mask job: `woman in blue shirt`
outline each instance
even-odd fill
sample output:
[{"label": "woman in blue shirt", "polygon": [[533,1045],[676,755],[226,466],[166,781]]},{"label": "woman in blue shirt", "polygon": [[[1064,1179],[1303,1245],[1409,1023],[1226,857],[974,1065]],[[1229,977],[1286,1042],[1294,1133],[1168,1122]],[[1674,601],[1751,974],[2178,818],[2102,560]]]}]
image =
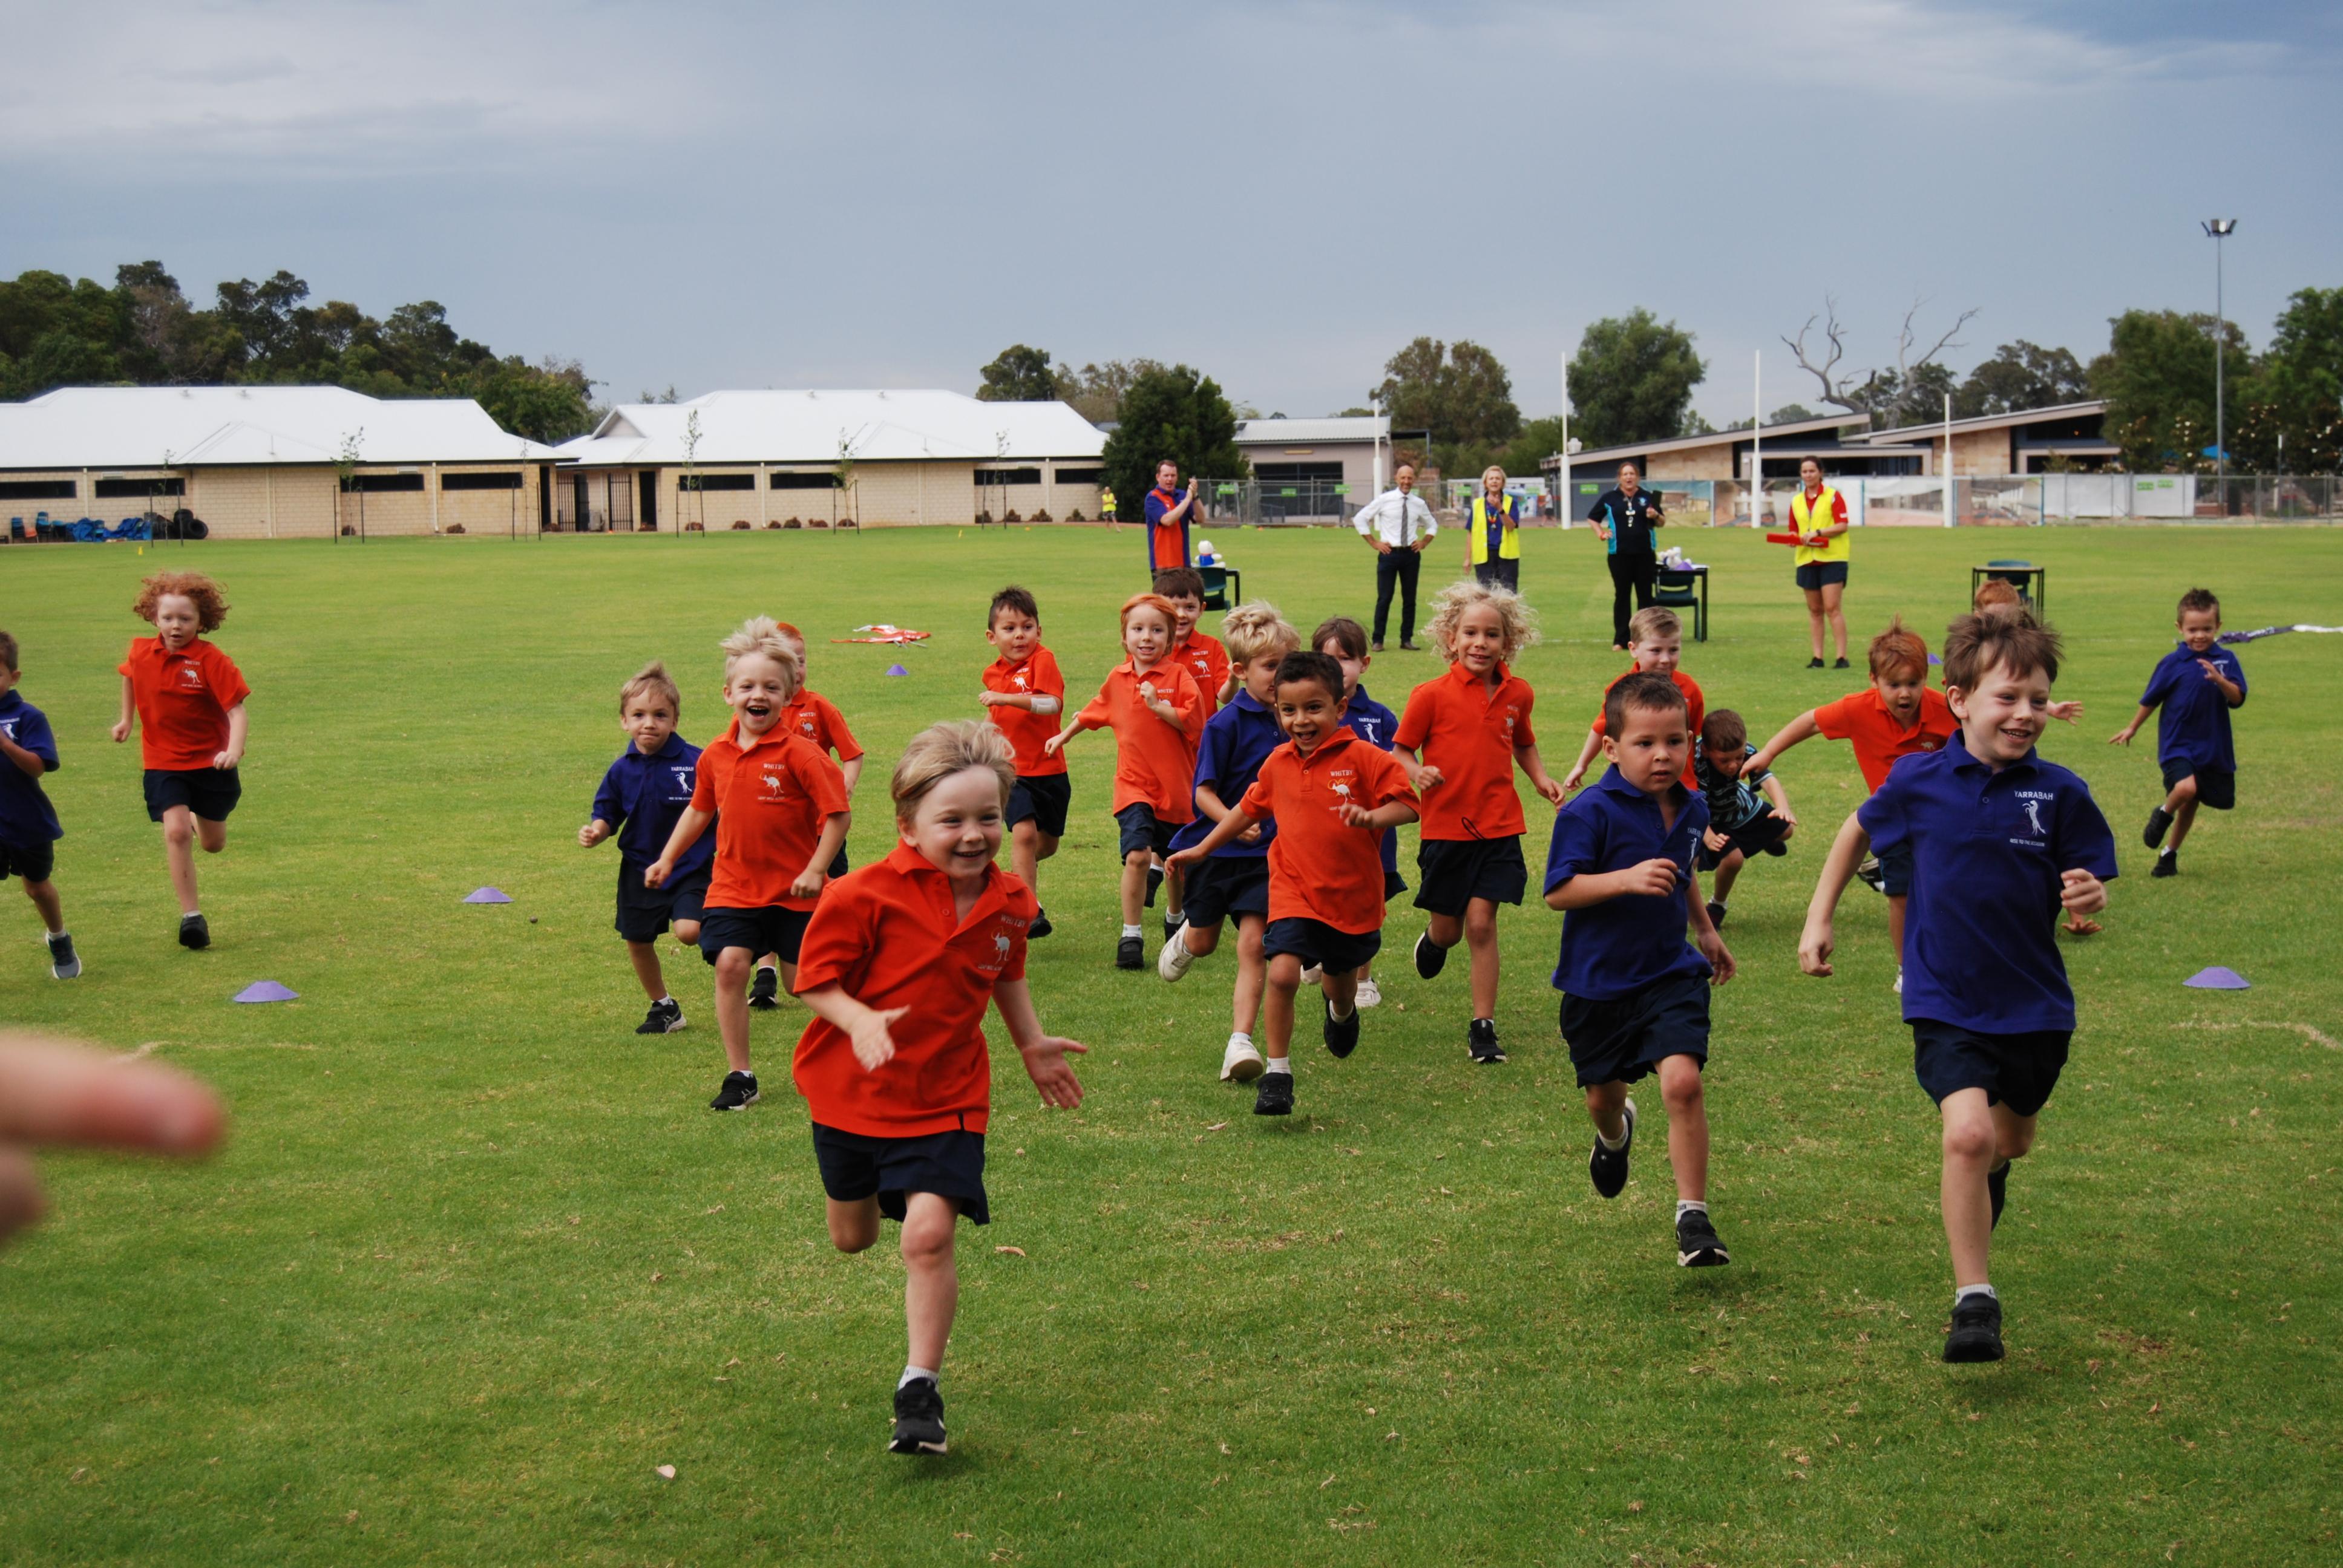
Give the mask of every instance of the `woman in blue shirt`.
[{"label": "woman in blue shirt", "polygon": [[1614,589],[1614,650],[1624,651],[1628,644],[1628,624],[1634,612],[1654,603],[1658,559],[1653,530],[1665,523],[1657,496],[1641,489],[1639,471],[1632,461],[1619,465],[1616,486],[1598,498],[1586,517],[1606,547],[1606,558]]}]

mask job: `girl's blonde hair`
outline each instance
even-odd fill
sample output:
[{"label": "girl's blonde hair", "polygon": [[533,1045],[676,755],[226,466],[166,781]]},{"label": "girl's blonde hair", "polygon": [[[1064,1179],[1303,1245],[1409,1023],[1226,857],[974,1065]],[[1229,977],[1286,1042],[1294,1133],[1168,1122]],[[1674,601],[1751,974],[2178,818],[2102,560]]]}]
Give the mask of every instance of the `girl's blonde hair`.
[{"label": "girl's blonde hair", "polygon": [[639,671],[623,684],[619,691],[618,710],[623,718],[629,702],[640,695],[649,694],[664,699],[671,714],[680,718],[680,691],[661,661],[655,660]]},{"label": "girl's blonde hair", "polygon": [[1221,635],[1233,659],[1245,664],[1270,653],[1281,655],[1301,648],[1300,635],[1295,628],[1282,618],[1276,608],[1267,601],[1252,600],[1241,605],[1224,614]]},{"label": "girl's blonde hair", "polygon": [[769,658],[785,671],[789,696],[794,697],[802,685],[802,666],[796,652],[776,622],[769,617],[758,616],[748,618],[719,645],[725,657],[724,670],[728,683],[739,660],[754,655]]},{"label": "girl's blonde hair", "polygon": [[1426,633],[1443,658],[1453,662],[1456,659],[1455,637],[1463,618],[1468,610],[1485,605],[1498,615],[1504,639],[1502,658],[1510,664],[1522,650],[1539,640],[1531,609],[1517,593],[1503,588],[1486,585],[1471,578],[1453,583],[1437,595]]},{"label": "girl's blonde hair", "polygon": [[967,719],[938,722],[917,733],[908,745],[890,779],[890,792],[899,823],[909,823],[923,799],[947,778],[970,769],[987,769],[999,779],[1004,808],[1016,779],[1014,753],[1006,737],[988,720]]}]

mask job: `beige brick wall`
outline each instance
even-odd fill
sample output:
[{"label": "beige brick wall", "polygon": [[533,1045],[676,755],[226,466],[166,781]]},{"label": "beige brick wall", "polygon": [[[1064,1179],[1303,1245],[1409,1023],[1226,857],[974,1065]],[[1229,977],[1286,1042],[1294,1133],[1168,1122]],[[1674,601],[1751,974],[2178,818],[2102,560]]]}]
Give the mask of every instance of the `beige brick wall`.
[{"label": "beige brick wall", "polygon": [[[973,461],[876,461],[859,464],[853,472],[853,496],[838,495],[837,517],[857,515],[865,527],[970,524],[980,508],[1001,510],[1003,489],[977,490]],[[821,488],[773,490],[762,477],[759,490],[709,491],[696,495],[682,490],[680,468],[668,468],[659,477],[661,530],[699,519],[704,499],[706,527],[711,531],[729,530],[736,519],[746,519],[754,528],[796,517],[803,524],[818,518],[827,525],[832,518],[832,492]],[[1060,520],[1075,507],[1093,519],[1099,512],[1099,490],[1096,485],[1066,485],[1051,482],[1008,487],[1008,505],[1027,518],[1045,506]],[[709,465],[696,473],[758,473],[752,467]]]},{"label": "beige brick wall", "polygon": [[469,465],[440,468],[442,486],[439,496],[438,524],[443,535],[459,523],[468,534],[504,536],[509,529],[524,535],[536,533],[538,527],[538,467],[534,463],[519,466],[523,487],[518,490],[450,490],[444,487],[445,475],[467,472],[511,473],[516,465]]},{"label": "beige brick wall", "polygon": [[[1953,440],[1953,461],[1955,475],[2004,476],[2012,473],[2012,431],[2005,428],[1954,434]],[[1942,439],[1936,444],[1939,456],[1942,451]]]},{"label": "beige brick wall", "polygon": [[1656,453],[1649,459],[1647,479],[1714,479],[1732,477],[1734,457],[1729,442],[1689,450]]}]

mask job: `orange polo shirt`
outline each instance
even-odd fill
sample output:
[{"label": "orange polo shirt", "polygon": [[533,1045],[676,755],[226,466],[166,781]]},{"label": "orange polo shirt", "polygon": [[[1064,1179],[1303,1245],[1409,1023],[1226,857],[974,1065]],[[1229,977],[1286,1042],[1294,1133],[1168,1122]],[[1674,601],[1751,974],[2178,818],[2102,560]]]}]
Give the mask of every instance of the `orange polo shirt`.
[{"label": "orange polo shirt", "polygon": [[1203,699],[1205,715],[1207,719],[1220,708],[1218,694],[1225,684],[1232,662],[1224,646],[1217,639],[1193,629],[1172,652],[1171,658],[1191,672]]},{"label": "orange polo shirt", "polygon": [[1248,817],[1275,822],[1277,830],[1268,853],[1270,879],[1269,919],[1307,918],[1351,935],[1382,929],[1385,909],[1381,832],[1351,827],[1335,813],[1346,802],[1371,810],[1394,800],[1416,801],[1403,768],[1394,757],[1339,727],[1305,759],[1290,740],[1271,752],[1238,806]]},{"label": "orange polo shirt", "polygon": [[236,664],[226,653],[199,636],[176,653],[166,651],[158,637],[134,638],[117,672],[130,679],[134,704],[140,722],[143,767],[149,769],[181,770],[212,768],[215,756],[226,747],[229,734],[228,711],[251,695]]},{"label": "orange polo shirt", "polygon": [[1052,654],[1038,644],[1024,661],[1011,664],[1004,656],[985,668],[982,678],[984,689],[995,692],[1031,695],[1045,695],[1060,699],[1060,712],[1046,715],[1014,707],[998,706],[985,709],[987,719],[1009,741],[1014,753],[1017,774],[1027,777],[1063,776],[1069,769],[1062,753],[1053,756],[1045,751],[1045,742],[1062,727],[1065,682]]},{"label": "orange polo shirt", "polygon": [[[1204,719],[1204,703],[1194,680],[1182,666],[1166,659],[1141,677],[1128,658],[1109,674],[1097,695],[1077,716],[1088,725],[1114,729],[1117,738],[1117,762],[1111,809],[1118,812],[1132,803],[1149,805],[1158,821],[1177,825],[1193,819],[1192,775]],[[1143,705],[1139,689],[1142,680],[1152,685],[1159,698],[1168,702],[1182,718],[1181,728],[1173,729]]]},{"label": "orange polo shirt", "polygon": [[777,725],[763,736],[743,746],[737,719],[700,753],[691,809],[718,813],[716,850],[706,900],[708,908],[813,910],[818,900],[794,897],[789,890],[811,859],[827,817],[848,810],[848,799],[840,768],[809,740]]},{"label": "orange polo shirt", "polygon": [[1394,745],[1417,752],[1422,763],[1441,769],[1443,781],[1424,790],[1421,798],[1421,838],[1436,840],[1483,839],[1520,835],[1526,831],[1526,821],[1513,780],[1514,749],[1537,744],[1530,720],[1535,695],[1530,686],[1500,663],[1493,689],[1457,663],[1445,674],[1413,689],[1394,736]]},{"label": "orange polo shirt", "polygon": [[[1687,789],[1698,792],[1699,787],[1690,758],[1697,752],[1700,733],[1704,719],[1704,694],[1695,681],[1679,668],[1670,672],[1670,678],[1683,696],[1687,709],[1687,725],[1694,742],[1682,778]],[[1600,738],[1607,733],[1604,712],[1599,706],[1594,719],[1590,728]],[[1604,697],[1622,679],[1638,671],[1631,665],[1630,669],[1605,685]]]},{"label": "orange polo shirt", "polygon": [[801,689],[796,697],[783,707],[779,726],[812,742],[820,750],[834,752],[841,764],[864,755],[839,709],[828,699],[809,689]]},{"label": "orange polo shirt", "polygon": [[900,841],[885,859],[854,870],[828,888],[804,934],[797,970],[801,992],[833,984],[872,1010],[910,1009],[888,1026],[897,1054],[875,1071],[863,1069],[846,1032],[817,1016],[804,1030],[794,1054],[793,1078],[816,1123],[868,1137],[910,1138],[958,1130],[984,1133],[989,1112],[990,1060],[980,1024],[997,983],[1024,978],[1028,930],[1040,907],[1022,881],[993,866],[968,917],[958,920],[949,879],[914,848]]},{"label": "orange polo shirt", "polygon": [[1894,763],[1902,757],[1940,750],[1959,727],[1942,692],[1924,687],[1917,720],[1909,730],[1897,724],[1876,689],[1869,688],[1813,710],[1819,731],[1827,739],[1849,740],[1868,789],[1875,792],[1883,786]]}]

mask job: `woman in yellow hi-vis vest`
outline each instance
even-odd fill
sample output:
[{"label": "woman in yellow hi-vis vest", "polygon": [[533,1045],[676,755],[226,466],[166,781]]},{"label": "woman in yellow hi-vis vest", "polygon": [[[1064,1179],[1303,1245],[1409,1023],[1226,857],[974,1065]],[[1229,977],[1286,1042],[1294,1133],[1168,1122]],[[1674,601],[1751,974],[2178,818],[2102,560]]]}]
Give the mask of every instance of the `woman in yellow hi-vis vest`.
[{"label": "woman in yellow hi-vis vest", "polygon": [[1847,631],[1842,599],[1850,558],[1849,519],[1845,496],[1825,483],[1819,464],[1809,457],[1800,466],[1802,489],[1790,502],[1791,524],[1800,541],[1795,549],[1795,579],[1805,598],[1809,615],[1811,649],[1810,668],[1824,668],[1825,618],[1835,637],[1836,668],[1849,668]]},{"label": "woman in yellow hi-vis vest", "polygon": [[1505,491],[1506,472],[1493,464],[1482,476],[1483,493],[1473,497],[1467,520],[1468,551],[1465,563],[1481,584],[1519,591],[1520,542],[1520,505],[1518,499]]}]

